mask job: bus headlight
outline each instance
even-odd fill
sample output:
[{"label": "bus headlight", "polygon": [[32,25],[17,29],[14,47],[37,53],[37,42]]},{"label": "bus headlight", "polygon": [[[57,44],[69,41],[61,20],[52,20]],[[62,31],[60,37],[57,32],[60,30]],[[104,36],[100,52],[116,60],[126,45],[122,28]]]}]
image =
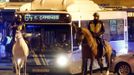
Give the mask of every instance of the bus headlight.
[{"label": "bus headlight", "polygon": [[63,55],[58,55],[56,62],[59,67],[66,67],[68,64],[68,60],[67,56],[62,54]]}]

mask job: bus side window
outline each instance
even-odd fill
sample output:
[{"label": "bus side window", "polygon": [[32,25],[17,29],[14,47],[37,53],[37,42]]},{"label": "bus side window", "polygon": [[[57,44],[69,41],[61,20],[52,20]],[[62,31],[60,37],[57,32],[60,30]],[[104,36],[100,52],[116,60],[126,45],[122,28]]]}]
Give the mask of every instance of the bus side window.
[{"label": "bus side window", "polygon": [[111,40],[111,41],[122,40],[124,40],[124,31],[123,20],[110,20],[110,25],[109,23],[110,27],[110,32],[111,38],[110,36]]}]

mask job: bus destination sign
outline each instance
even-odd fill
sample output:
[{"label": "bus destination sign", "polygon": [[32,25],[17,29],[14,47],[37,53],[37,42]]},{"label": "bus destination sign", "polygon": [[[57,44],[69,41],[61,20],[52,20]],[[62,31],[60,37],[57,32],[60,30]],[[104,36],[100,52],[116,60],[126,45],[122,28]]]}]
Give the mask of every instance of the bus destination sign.
[{"label": "bus destination sign", "polygon": [[67,14],[37,14],[33,13],[35,14],[25,14],[24,17],[24,22],[29,23],[65,23],[63,22],[67,23],[71,21],[70,18],[71,17]]}]

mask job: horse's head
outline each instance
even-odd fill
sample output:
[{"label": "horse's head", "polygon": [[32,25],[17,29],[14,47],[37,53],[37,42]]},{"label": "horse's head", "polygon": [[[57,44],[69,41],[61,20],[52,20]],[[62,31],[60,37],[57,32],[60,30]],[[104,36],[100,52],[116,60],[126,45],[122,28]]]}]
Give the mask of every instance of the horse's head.
[{"label": "horse's head", "polygon": [[76,34],[76,42],[79,44],[81,44],[84,38],[84,34],[83,33],[82,28],[78,28],[78,30]]},{"label": "horse's head", "polygon": [[84,39],[86,43],[87,41],[90,46],[94,44],[96,42],[93,37],[91,33],[88,29],[89,28],[82,27],[78,27],[74,26],[75,33],[74,37],[75,37],[77,43],[80,44],[81,44]]},{"label": "horse's head", "polygon": [[82,28],[78,27],[75,29],[75,36],[76,42],[79,46],[81,44],[84,38],[84,34],[83,33]]},{"label": "horse's head", "polygon": [[15,36],[15,40],[19,39],[23,37],[21,31],[17,30]]}]

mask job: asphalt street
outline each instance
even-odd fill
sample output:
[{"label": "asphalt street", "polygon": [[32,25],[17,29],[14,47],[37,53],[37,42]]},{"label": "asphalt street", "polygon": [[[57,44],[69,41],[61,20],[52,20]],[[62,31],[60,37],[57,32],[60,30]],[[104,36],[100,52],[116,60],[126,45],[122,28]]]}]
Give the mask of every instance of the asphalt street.
[{"label": "asphalt street", "polygon": [[[15,75],[15,72],[14,74],[12,70],[0,70],[0,75]],[[93,75],[100,75],[100,73],[96,72],[98,73],[93,73]],[[115,75],[112,73],[110,73],[110,75]],[[50,74],[53,75],[58,75],[56,74]],[[80,74],[74,74],[77,75],[82,75]],[[38,74],[36,75],[41,75],[39,74]],[[21,75],[23,75],[22,73]],[[46,75],[45,73],[44,75]],[[27,75],[28,75],[28,74],[27,73]],[[89,75],[89,74],[88,73],[88,75]]]}]

